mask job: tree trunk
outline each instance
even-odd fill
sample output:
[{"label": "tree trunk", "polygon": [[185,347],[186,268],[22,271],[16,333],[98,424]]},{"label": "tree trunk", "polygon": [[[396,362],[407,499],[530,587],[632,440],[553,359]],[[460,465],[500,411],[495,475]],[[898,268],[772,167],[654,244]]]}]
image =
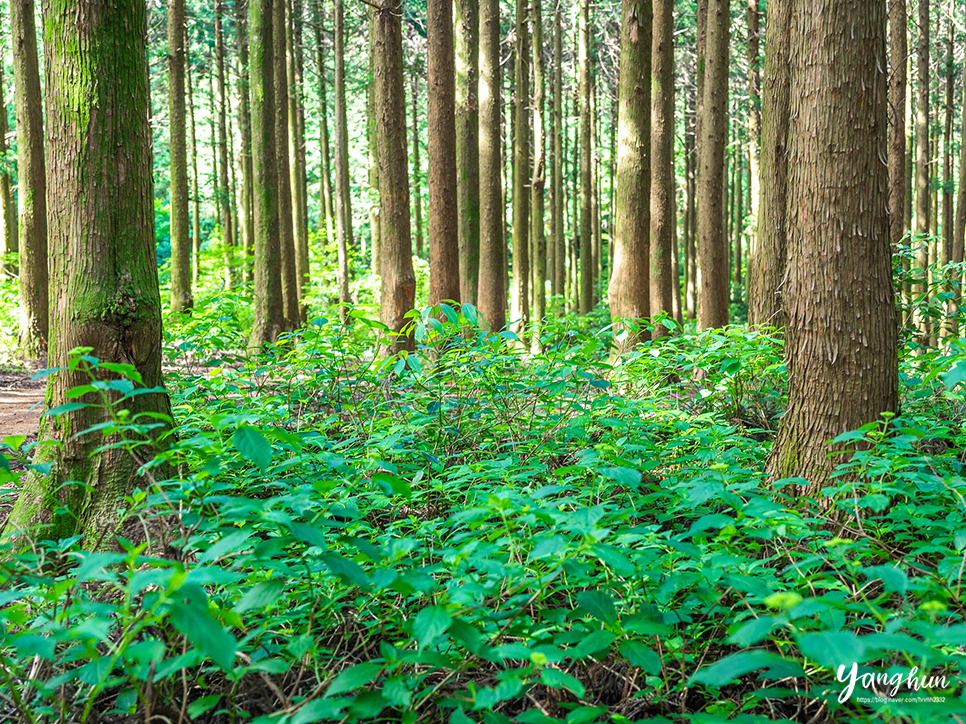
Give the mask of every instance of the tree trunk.
[{"label": "tree trunk", "polygon": [[43,359],[48,347],[48,215],[47,210],[43,115],[33,0],[12,0],[10,4],[11,37],[13,48],[15,99],[18,158],[19,251],[19,291],[20,311],[18,347],[24,356]]},{"label": "tree trunk", "polygon": [[286,0],[284,4],[286,12],[285,30],[286,34],[286,72],[288,93],[288,145],[290,172],[290,191],[292,202],[292,214],[296,289],[298,302],[296,326],[302,326],[307,320],[307,308],[305,300],[309,285],[308,235],[306,186],[304,158],[304,133],[300,118],[302,81],[300,68],[302,63],[299,57],[300,39],[296,37],[295,26],[297,17],[293,0]]},{"label": "tree trunk", "polygon": [[[941,262],[944,267],[951,262],[953,230],[954,225],[953,216],[952,175],[952,152],[951,148],[954,107],[953,41],[953,24],[950,15],[947,19],[947,34],[946,43],[944,124],[942,186],[942,245]],[[951,3],[948,9],[951,15],[952,9]]]},{"label": "tree trunk", "polygon": [[247,32],[247,3],[254,0],[236,0],[236,41],[239,58],[239,70],[237,82],[238,106],[238,122],[241,141],[240,154],[241,179],[240,210],[240,225],[243,242],[242,247],[243,277],[246,284],[253,281],[251,260],[253,252],[254,220],[252,182],[252,145],[249,68],[249,44]]},{"label": "tree trunk", "polygon": [[[553,296],[566,294],[566,251],[564,214],[565,204],[563,181],[563,165],[565,153],[563,147],[564,129],[562,111],[563,88],[562,83],[562,25],[561,0],[555,0],[554,15],[553,68],[553,123],[551,134],[553,141],[553,221],[552,242],[554,263],[551,286]],[[556,306],[557,316],[565,314],[565,299]]]},{"label": "tree trunk", "polygon": [[200,273],[201,230],[200,219],[200,200],[201,194],[197,158],[197,139],[191,66],[189,54],[190,45],[186,31],[185,55],[186,59],[186,81],[188,100],[188,116],[190,136],[192,179],[192,230],[191,235],[192,257],[192,284],[196,287]]},{"label": "tree trunk", "polygon": [[501,177],[502,169],[500,130],[501,105],[500,68],[500,16],[498,0],[483,0],[479,6],[479,163],[480,185],[480,260],[478,280],[478,309],[491,330],[500,332],[506,325],[506,281],[504,269],[504,219]]},{"label": "tree trunk", "polygon": [[770,7],[767,21],[765,66],[763,74],[760,185],[757,233],[753,238],[748,261],[747,290],[749,325],[783,327],[786,321],[783,302],[787,241],[787,149],[790,99],[789,92],[789,60],[791,0],[776,0]]},{"label": "tree trunk", "polygon": [[889,144],[889,165],[890,187],[889,201],[890,217],[890,235],[893,253],[898,251],[907,228],[904,212],[906,204],[906,131],[905,122],[907,83],[906,71],[907,61],[907,20],[905,0],[889,0],[890,53]]},{"label": "tree trunk", "polygon": [[734,183],[732,188],[734,213],[733,234],[733,240],[734,250],[732,271],[734,291],[734,301],[740,302],[740,291],[742,283],[742,239],[744,228],[743,190],[743,151],[740,136],[736,140],[736,150],[734,156]]},{"label": "tree trunk", "polygon": [[412,194],[413,218],[415,235],[415,253],[417,257],[422,257],[424,244],[422,229],[421,165],[418,114],[418,82],[419,78],[418,65],[415,57],[410,69],[412,116],[413,150],[412,156],[413,162]]},{"label": "tree trunk", "polygon": [[278,0],[273,5],[273,47],[274,57],[273,74],[275,94],[275,133],[278,198],[279,238],[281,257],[282,294],[285,330],[292,330],[298,327],[300,318],[296,261],[296,247],[293,217],[293,201],[291,187],[291,167],[289,162],[288,125],[289,110],[288,103],[289,94],[287,73],[286,22],[285,2]]},{"label": "tree trunk", "polygon": [[761,122],[760,33],[760,19],[759,0],[747,0],[747,18],[748,40],[747,44],[748,76],[747,144],[748,158],[748,170],[751,206],[750,211],[752,217],[750,233],[750,245],[753,245],[757,232],[760,193],[759,176],[760,151],[759,147]]},{"label": "tree trunk", "polygon": [[229,176],[227,117],[227,103],[224,64],[224,47],[222,27],[223,0],[215,0],[214,19],[215,53],[217,84],[218,161],[219,181],[216,193],[216,203],[218,208],[222,235],[222,244],[224,259],[224,280],[225,288],[230,288],[233,283],[233,257],[234,235]]},{"label": "tree trunk", "polygon": [[767,469],[775,478],[802,477],[809,481],[804,493],[818,496],[840,456],[830,457],[829,440],[896,410],[898,391],[897,346],[887,205],[888,179],[886,164],[886,95],[885,4],[860,0],[819,0],[794,4],[792,38],[788,170],[788,220],[788,280],[785,292],[787,318],[785,356],[789,379],[789,400]]},{"label": "tree trunk", "polygon": [[[343,0],[335,0],[334,31],[335,117],[335,207],[336,233],[338,245],[338,268],[340,295],[340,302],[344,304],[349,303],[348,268],[348,250],[353,244],[353,238],[348,153],[348,140],[345,90],[344,49],[344,23]],[[346,318],[346,311],[344,307],[341,312],[343,322]]]},{"label": "tree trunk", "polygon": [[545,68],[543,52],[542,0],[532,0],[531,5],[533,80],[534,84],[532,117],[533,135],[533,159],[531,183],[531,259],[532,263],[533,313],[532,320],[534,325],[533,338],[534,349],[540,350],[540,328],[546,313],[547,254],[545,232],[545,188],[546,170],[544,126],[545,86]]},{"label": "tree trunk", "polygon": [[168,78],[170,185],[170,216],[171,270],[170,307],[173,312],[181,312],[190,309],[193,305],[191,282],[191,252],[186,135],[185,90],[185,34],[184,30],[186,15],[185,0],[167,0]]},{"label": "tree trunk", "polygon": [[[377,119],[374,81],[368,85],[367,110],[367,129],[369,172],[370,200],[369,218],[370,222],[371,270],[377,277],[382,275],[381,245],[380,202],[380,187],[378,153],[378,139],[380,130]],[[370,78],[375,76],[375,40],[376,34],[374,13],[369,12],[368,16],[369,20],[369,64]]]},{"label": "tree trunk", "polygon": [[276,159],[276,105],[274,80],[275,60],[273,17],[273,0],[250,0],[249,18],[251,61],[253,184],[254,217],[254,287],[253,324],[250,343],[252,347],[259,347],[276,342],[285,325],[285,319],[282,289],[278,194],[279,186]]},{"label": "tree trunk", "polygon": [[[0,276],[15,276],[18,272],[18,265],[15,257],[6,255],[15,255],[19,247],[17,232],[17,223],[16,212],[13,206],[13,195],[11,189],[11,176],[7,173],[0,170],[0,236]],[[7,108],[4,91],[3,63],[0,63],[0,157],[5,156],[8,150],[7,135],[9,131],[8,124]],[[0,34],[0,55],[6,56],[3,50],[2,36]]]},{"label": "tree trunk", "polygon": [[[650,313],[652,317],[662,311],[673,317],[672,284],[672,267],[673,237],[676,221],[674,210],[674,141],[675,137],[674,98],[673,0],[653,0],[653,31],[651,47],[651,128],[650,211]],[[656,324],[653,333],[654,339],[669,335],[666,325]]]},{"label": "tree trunk", "polygon": [[429,304],[435,305],[445,301],[460,302],[461,289],[457,177],[457,148],[455,68],[453,14],[453,0],[429,0],[427,7],[427,109],[430,281]]},{"label": "tree trunk", "polygon": [[[313,0],[312,6],[314,25],[316,53],[316,64],[318,76],[319,113],[320,121],[319,133],[320,151],[320,217],[319,230],[325,229],[325,242],[331,242],[334,237],[335,214],[332,182],[330,138],[328,120],[327,87],[323,38],[324,12],[321,6],[323,0]],[[340,248],[339,266],[337,271],[340,291],[340,303],[348,303],[348,281],[346,273],[345,286],[345,298],[343,299],[343,288],[341,250]]]},{"label": "tree trunk", "polygon": [[511,302],[512,329],[522,338],[529,323],[529,301],[528,288],[530,280],[529,231],[530,217],[530,142],[528,110],[530,101],[529,84],[529,32],[527,24],[528,0],[516,0],[515,65],[515,85],[513,96],[514,129],[513,138],[513,213],[512,244],[513,252]]},{"label": "tree trunk", "polygon": [[[919,0],[918,47],[917,55],[918,69],[918,81],[916,105],[916,136],[915,225],[916,238],[914,242],[916,274],[918,281],[915,287],[915,296],[922,298],[927,292],[929,257],[929,247],[928,240],[930,219],[929,158],[929,0]],[[930,321],[928,315],[918,310],[915,315],[915,322],[921,334],[927,338],[930,333]]]},{"label": "tree trunk", "polygon": [[[959,180],[956,209],[955,231],[951,256],[954,263],[962,263],[964,259],[964,239],[966,239],[966,141],[966,111],[962,117],[959,172]],[[957,275],[954,281],[954,297],[947,302],[955,311],[962,302],[962,287],[963,279],[962,275]],[[966,108],[966,63],[964,63],[962,73],[963,101],[963,107]]]},{"label": "tree trunk", "polygon": [[697,94],[689,94],[687,113],[685,117],[685,185],[687,197],[685,211],[685,299],[686,315],[688,319],[695,319],[697,306],[697,280],[696,231],[696,160],[695,131]]},{"label": "tree trunk", "polygon": [[476,306],[480,261],[480,237],[479,108],[477,95],[479,78],[479,0],[455,0],[456,59],[456,144],[459,264],[460,276],[460,299]]},{"label": "tree trunk", "polygon": [[725,326],[728,322],[729,303],[728,286],[728,246],[723,214],[723,195],[725,180],[725,145],[727,141],[727,116],[730,0],[709,0],[707,14],[703,117],[700,121],[700,135],[698,139],[698,177],[697,182],[698,204],[698,251],[701,273],[699,293],[698,327],[706,329]]},{"label": "tree trunk", "polygon": [[594,267],[592,237],[591,197],[592,193],[590,101],[591,97],[590,62],[589,0],[580,0],[579,9],[578,75],[579,93],[580,153],[580,186],[579,190],[580,212],[580,296],[579,313],[588,314],[593,307]]},{"label": "tree trunk", "polygon": [[393,4],[374,10],[374,76],[377,122],[384,132],[379,132],[378,155],[380,189],[386,191],[380,194],[380,216],[382,255],[381,320],[396,336],[386,350],[391,353],[414,349],[414,336],[402,332],[407,322],[406,315],[414,308],[416,283],[412,262],[408,161],[406,145],[405,93],[403,67],[401,18]]},{"label": "tree trunk", "polygon": [[[152,164],[146,50],[146,7],[142,0],[44,3],[50,200],[51,291],[53,299],[49,360],[52,367],[67,367],[70,350],[85,346],[100,363],[128,364],[146,389],[161,386],[161,304],[155,256]],[[152,458],[153,444],[130,453],[115,436],[79,433],[111,419],[103,407],[90,406],[43,419],[34,464],[52,464],[48,474],[29,473],[7,524],[7,531],[47,525],[40,537],[56,539],[82,533],[84,548],[119,547],[113,536],[120,531],[118,510],[136,482],[144,484],[137,468]],[[128,397],[121,406],[130,412],[129,422],[154,423],[160,413],[170,423],[170,401],[164,391]],[[48,377],[46,408],[77,401],[70,388],[90,382],[84,373],[61,371]],[[78,401],[97,404],[101,398],[91,392]],[[139,524],[123,532],[128,539],[140,532]]]}]

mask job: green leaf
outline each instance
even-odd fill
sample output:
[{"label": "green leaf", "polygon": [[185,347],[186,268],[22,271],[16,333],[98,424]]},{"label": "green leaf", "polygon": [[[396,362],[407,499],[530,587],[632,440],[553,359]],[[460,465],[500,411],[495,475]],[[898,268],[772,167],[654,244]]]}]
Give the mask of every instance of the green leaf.
[{"label": "green leaf", "polygon": [[607,624],[614,624],[618,621],[618,617],[614,601],[608,594],[601,591],[584,591],[576,595],[576,600],[579,606],[591,615]]},{"label": "green leaf", "polygon": [[29,658],[35,656],[39,656],[44,659],[52,661],[55,655],[56,641],[50,638],[33,634],[24,634],[16,637],[13,642],[19,656],[23,658]]},{"label": "green leaf", "polygon": [[614,481],[621,486],[636,490],[640,487],[641,477],[641,472],[633,468],[623,467],[599,467],[596,471],[604,477]]},{"label": "green leaf", "polygon": [[355,562],[337,554],[330,552],[321,556],[323,562],[333,573],[341,578],[345,582],[351,585],[355,585],[367,591],[371,586],[371,582],[369,578],[362,568]]},{"label": "green leaf", "polygon": [[350,667],[338,675],[331,683],[327,689],[324,696],[329,697],[351,691],[371,682],[380,674],[383,668],[381,664],[369,663],[364,663]]},{"label": "green leaf", "polygon": [[571,649],[566,653],[576,659],[577,659],[606,650],[615,639],[615,634],[610,631],[599,629],[590,633],[584,637]]},{"label": "green leaf", "polygon": [[50,409],[43,413],[41,417],[55,417],[63,415],[69,412],[81,409],[88,407],[88,405],[84,403],[66,403]]},{"label": "green leaf", "polygon": [[391,490],[394,494],[402,496],[407,500],[411,500],[412,496],[411,484],[406,480],[398,476],[382,471],[378,471],[373,473],[372,477],[373,481],[380,485],[387,492]]},{"label": "green leaf", "polygon": [[885,591],[890,592],[896,592],[904,596],[908,586],[908,577],[903,571],[893,566],[887,565],[863,567],[860,571],[871,579],[878,579],[883,582]]},{"label": "green leaf", "polygon": [[580,699],[584,698],[585,692],[585,688],[581,682],[574,677],[558,669],[550,667],[546,667],[541,670],[541,682],[551,688],[560,688],[568,690]]},{"label": "green leaf", "polygon": [[260,431],[251,426],[243,425],[236,430],[232,437],[232,444],[242,457],[255,465],[260,471],[265,472],[271,462],[273,453],[271,445]]},{"label": "green leaf", "polygon": [[330,720],[338,718],[349,703],[343,700],[314,699],[300,708],[296,714],[289,720],[289,724],[308,724]]},{"label": "green leaf", "polygon": [[958,385],[966,381],[966,360],[961,360],[943,375],[943,380],[947,390],[951,390]]},{"label": "green leaf", "polygon": [[413,633],[421,649],[444,633],[450,626],[452,619],[450,614],[444,606],[427,606],[416,615],[413,625]]},{"label": "green leaf", "polygon": [[809,659],[821,665],[834,670],[841,665],[851,666],[852,663],[859,662],[865,649],[863,642],[854,633],[842,632],[809,633],[801,635],[798,639],[798,646],[803,655]]},{"label": "green leaf", "polygon": [[283,580],[275,580],[258,583],[245,594],[235,605],[232,610],[237,613],[241,613],[253,609],[262,609],[276,602],[285,585]]},{"label": "green leaf", "polygon": [[702,668],[691,677],[689,684],[701,683],[709,686],[720,687],[750,672],[760,669],[783,663],[783,659],[779,654],[763,650],[753,650],[740,652],[728,656],[708,666]]},{"label": "green leaf", "polygon": [[221,623],[210,614],[208,609],[199,605],[176,602],[171,605],[170,619],[175,628],[183,634],[189,642],[226,671],[230,671],[233,666],[237,643],[234,637],[222,627]]},{"label": "green leaf", "polygon": [[656,675],[661,672],[661,661],[657,654],[643,643],[635,640],[625,640],[618,646],[621,653],[632,665],[643,669],[646,673]]},{"label": "green leaf", "polygon": [[777,623],[775,618],[771,616],[763,616],[758,618],[753,618],[746,621],[728,638],[728,642],[741,647],[749,647],[757,643],[769,635],[772,629]]},{"label": "green leaf", "polygon": [[3,438],[2,443],[10,448],[14,450],[18,450],[28,437],[24,435],[11,435]]},{"label": "green leaf", "polygon": [[196,718],[207,712],[214,707],[215,707],[221,698],[222,694],[210,694],[194,701],[188,706],[187,711],[189,717]]}]

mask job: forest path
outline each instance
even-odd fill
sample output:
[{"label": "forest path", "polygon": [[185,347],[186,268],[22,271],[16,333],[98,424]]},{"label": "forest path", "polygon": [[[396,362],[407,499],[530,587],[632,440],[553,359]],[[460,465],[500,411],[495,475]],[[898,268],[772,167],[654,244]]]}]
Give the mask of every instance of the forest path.
[{"label": "forest path", "polygon": [[42,411],[46,384],[46,380],[32,380],[33,371],[26,369],[0,369],[0,439],[12,435],[35,436],[38,431],[40,418]]}]

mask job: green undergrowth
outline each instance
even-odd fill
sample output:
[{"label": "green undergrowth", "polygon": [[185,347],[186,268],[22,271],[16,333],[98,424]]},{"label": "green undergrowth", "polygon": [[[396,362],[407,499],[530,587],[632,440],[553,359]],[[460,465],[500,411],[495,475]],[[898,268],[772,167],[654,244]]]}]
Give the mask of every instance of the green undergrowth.
[{"label": "green undergrowth", "polygon": [[[154,715],[170,722],[580,722],[953,722],[966,709],[961,652],[966,643],[962,584],[966,554],[961,378],[963,350],[903,361],[904,413],[846,435],[858,448],[819,500],[799,496],[796,479],[768,484],[761,473],[785,398],[781,342],[737,327],[646,344],[621,360],[610,355],[609,335],[564,321],[546,323],[541,353],[527,351],[512,333],[482,333],[473,307],[427,310],[412,319],[418,351],[387,361],[372,356],[370,336],[385,330],[359,315],[343,327],[334,311],[259,357],[244,354],[243,324],[223,297],[175,328],[166,354],[178,440],[164,455],[177,477],[155,481],[152,466],[126,504],[128,519],[142,518],[150,539],[110,552],[85,552],[79,538],[47,543],[0,563],[0,708],[29,721],[143,721]],[[8,456],[25,456],[21,441],[7,438]],[[118,425],[123,437],[136,443],[138,428]],[[846,697],[852,663],[858,681]]]}]

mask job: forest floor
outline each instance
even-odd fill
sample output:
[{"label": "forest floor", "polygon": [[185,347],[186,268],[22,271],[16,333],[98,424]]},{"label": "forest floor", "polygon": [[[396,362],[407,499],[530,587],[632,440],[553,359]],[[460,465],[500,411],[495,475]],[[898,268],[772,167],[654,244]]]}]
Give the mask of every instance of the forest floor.
[{"label": "forest floor", "polygon": [[0,438],[13,435],[35,436],[38,430],[42,407],[45,391],[45,380],[31,380],[34,370],[25,368],[5,367],[0,369]]}]

